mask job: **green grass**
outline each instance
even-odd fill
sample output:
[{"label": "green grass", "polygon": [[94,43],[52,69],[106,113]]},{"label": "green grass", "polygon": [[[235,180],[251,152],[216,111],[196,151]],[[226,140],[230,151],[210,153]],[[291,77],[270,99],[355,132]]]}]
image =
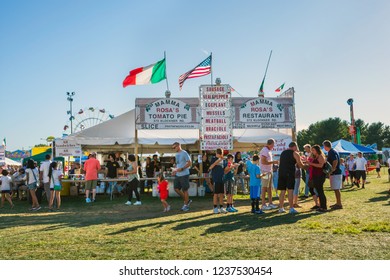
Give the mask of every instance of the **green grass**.
[{"label": "green grass", "polygon": [[[46,208],[38,212],[29,212],[27,203],[16,201],[15,209],[11,210],[7,204],[0,211],[0,237],[1,259],[23,259],[27,260],[40,259],[110,260],[135,259],[279,259],[390,259],[390,208],[388,192],[390,185],[386,178],[378,179],[373,175],[368,178],[371,182],[365,190],[345,188],[342,192],[344,209],[321,214],[311,211],[312,201],[308,199],[300,202],[303,207],[298,215],[280,214],[275,211],[269,211],[264,215],[257,216],[250,213],[248,196],[236,195],[236,203],[239,213],[212,215],[212,197],[195,197],[190,212],[184,213],[179,210],[183,203],[177,198],[169,198],[173,210],[168,213],[162,213],[162,206],[158,199],[150,196],[143,196],[143,206],[125,206],[126,197],[114,198],[113,202],[103,195],[98,195],[97,203],[87,205],[82,197],[63,197],[63,209],[58,212],[48,212]],[[327,188],[328,205],[334,204],[335,200],[333,192]]]}]

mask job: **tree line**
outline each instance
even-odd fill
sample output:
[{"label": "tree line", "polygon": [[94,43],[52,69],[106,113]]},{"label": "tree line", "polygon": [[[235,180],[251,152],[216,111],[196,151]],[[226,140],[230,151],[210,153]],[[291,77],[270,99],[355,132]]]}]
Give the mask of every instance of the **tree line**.
[{"label": "tree line", "polygon": [[[349,133],[349,123],[337,117],[335,118],[331,118],[313,123],[306,129],[301,130],[297,134],[297,141],[301,149],[305,143],[314,144],[318,144],[322,145],[322,142],[327,139],[332,142],[341,139],[351,141],[352,137]],[[384,147],[390,147],[390,126],[380,122],[376,122],[369,124],[358,118],[355,122],[355,126],[360,129],[360,138],[362,146],[377,143],[377,149],[380,150]]]}]

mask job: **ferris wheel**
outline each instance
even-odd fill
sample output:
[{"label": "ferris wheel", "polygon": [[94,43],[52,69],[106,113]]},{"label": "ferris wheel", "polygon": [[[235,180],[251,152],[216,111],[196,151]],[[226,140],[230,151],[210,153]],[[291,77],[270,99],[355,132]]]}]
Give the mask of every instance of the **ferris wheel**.
[{"label": "ferris wheel", "polygon": [[70,116],[68,123],[64,126],[63,131],[64,134],[71,134],[71,121],[73,125],[73,133],[75,133],[96,125],[108,120],[113,119],[114,115],[111,114],[104,109],[93,107],[81,109],[73,116]]}]

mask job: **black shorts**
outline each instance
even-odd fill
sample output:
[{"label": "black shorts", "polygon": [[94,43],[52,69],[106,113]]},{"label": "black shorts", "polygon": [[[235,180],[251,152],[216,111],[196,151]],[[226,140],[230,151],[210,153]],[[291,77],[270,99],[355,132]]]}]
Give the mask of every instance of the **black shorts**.
[{"label": "black shorts", "polygon": [[354,177],[358,180],[360,180],[361,177],[365,182],[366,178],[366,171],[362,170],[357,170],[354,172],[356,172],[355,176],[357,177]]},{"label": "black shorts", "polygon": [[226,194],[233,194],[233,190],[234,182],[233,180],[229,180],[225,182]]},{"label": "black shorts", "polygon": [[214,194],[224,194],[224,183],[222,182],[215,182],[214,185]]},{"label": "black shorts", "polygon": [[295,186],[295,174],[287,175],[283,175],[279,174],[278,181],[278,185],[277,189],[280,190],[284,190],[288,189],[289,190],[293,190]]},{"label": "black shorts", "polygon": [[9,190],[3,190],[0,192],[6,194],[6,193],[10,194],[12,192]]},{"label": "black shorts", "polygon": [[356,171],[352,170],[352,172],[350,169],[349,174],[350,179],[356,178]]}]

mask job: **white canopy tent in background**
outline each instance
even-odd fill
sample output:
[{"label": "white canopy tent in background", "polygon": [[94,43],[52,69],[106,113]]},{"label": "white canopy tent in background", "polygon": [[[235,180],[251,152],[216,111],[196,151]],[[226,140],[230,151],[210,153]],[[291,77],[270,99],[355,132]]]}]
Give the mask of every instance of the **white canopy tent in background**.
[{"label": "white canopy tent in background", "polygon": [[20,166],[22,165],[21,162],[15,161],[11,159],[7,158],[5,158],[5,164],[8,166]]},{"label": "white canopy tent in background", "polygon": [[[171,145],[175,142],[181,143],[185,149],[192,151],[199,150],[199,129],[141,130],[135,130],[135,108],[115,118],[68,136],[64,139],[75,141],[77,144],[82,145],[84,150],[103,151],[124,151],[133,152],[135,148],[136,138],[138,143],[138,153],[142,154],[147,153],[153,153],[157,151],[163,153],[172,152]],[[279,132],[271,129],[233,129],[234,150],[256,150],[263,146],[269,138],[273,138],[277,141],[284,141],[290,143],[292,134]]]}]

